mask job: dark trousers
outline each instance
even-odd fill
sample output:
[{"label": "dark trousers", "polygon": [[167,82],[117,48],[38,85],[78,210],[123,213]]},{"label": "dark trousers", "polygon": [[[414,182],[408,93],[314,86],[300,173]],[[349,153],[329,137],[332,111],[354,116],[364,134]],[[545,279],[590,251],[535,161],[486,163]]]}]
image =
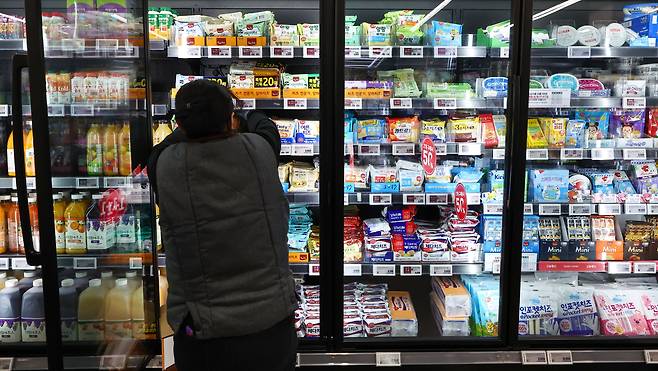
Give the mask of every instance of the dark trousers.
[{"label": "dark trousers", "polygon": [[201,340],[186,332],[186,324],[182,325],[174,337],[174,353],[177,371],[201,371],[205,370],[230,371],[293,371],[295,367],[297,346],[298,342],[294,326],[294,318],[290,317],[265,330],[249,335]]}]

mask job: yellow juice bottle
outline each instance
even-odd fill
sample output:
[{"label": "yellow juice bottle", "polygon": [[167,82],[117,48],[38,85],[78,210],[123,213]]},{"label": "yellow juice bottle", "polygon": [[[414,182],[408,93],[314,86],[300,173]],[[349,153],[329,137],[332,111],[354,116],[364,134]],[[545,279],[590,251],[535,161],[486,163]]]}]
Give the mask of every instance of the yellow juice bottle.
[{"label": "yellow juice bottle", "polygon": [[87,133],[87,174],[91,176],[98,175],[102,175],[103,171],[103,154],[100,128],[98,124],[92,124]]},{"label": "yellow juice bottle", "polygon": [[114,124],[109,124],[105,126],[103,133],[103,174],[106,176],[115,176],[119,174],[119,164],[118,157],[119,147],[118,134]]},{"label": "yellow juice bottle", "polygon": [[33,132],[31,122],[26,126],[28,127],[27,132],[25,136],[24,144],[25,164],[26,176],[35,176],[35,159],[33,139]]},{"label": "yellow juice bottle", "polygon": [[57,254],[66,254],[66,224],[65,213],[67,205],[66,202],[61,194],[53,194],[53,206],[55,227],[56,245],[56,250]]},{"label": "yellow juice bottle", "polygon": [[8,176],[10,176],[15,177],[16,173],[15,164],[14,153],[13,130],[12,130],[9,135],[7,142],[7,156]]},{"label": "yellow juice bottle", "polygon": [[122,176],[127,176],[131,175],[132,171],[131,154],[130,131],[130,126],[128,122],[124,122],[118,134],[119,148],[119,174]]},{"label": "yellow juice bottle", "polygon": [[172,131],[169,125],[165,122],[159,122],[156,127],[153,134],[153,144],[156,145],[163,141],[168,135],[172,133]]},{"label": "yellow juice bottle", "polygon": [[71,196],[71,202],[67,207],[64,214],[66,226],[65,235],[65,248],[67,254],[82,254],[86,253],[85,215],[86,209],[82,200],[83,195],[75,194]]}]

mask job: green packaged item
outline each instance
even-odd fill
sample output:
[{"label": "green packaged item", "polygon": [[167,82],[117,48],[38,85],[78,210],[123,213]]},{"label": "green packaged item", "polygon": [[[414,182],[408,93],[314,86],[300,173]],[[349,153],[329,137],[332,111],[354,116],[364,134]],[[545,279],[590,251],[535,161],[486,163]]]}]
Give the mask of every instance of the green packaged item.
[{"label": "green packaged item", "polygon": [[299,38],[298,29],[297,25],[291,25],[274,23],[270,25],[270,45],[277,46],[299,46]]},{"label": "green packaged item", "polygon": [[474,93],[469,83],[449,83],[427,82],[425,86],[426,97],[431,98],[453,98],[462,99],[474,97]]},{"label": "green packaged item", "polygon": [[232,12],[234,13],[230,13],[222,14],[218,15],[217,18],[230,21],[235,24],[236,23],[241,20],[242,20],[243,16],[242,12]]},{"label": "green packaged item", "polygon": [[353,25],[356,23],[357,17],[356,15],[346,15],[345,18],[345,25]]},{"label": "green packaged item", "polygon": [[366,45],[371,46],[391,46],[391,36],[392,24],[370,24],[365,22],[361,25],[363,37],[365,38]]},{"label": "green packaged item", "polygon": [[361,27],[359,26],[345,24],[345,46],[359,46],[361,43]]},{"label": "green packaged item", "polygon": [[532,79],[530,79],[529,82],[529,88],[532,89],[542,89],[544,88],[543,84],[539,81]]},{"label": "green packaged item", "polygon": [[414,70],[410,68],[402,69],[390,71],[377,71],[378,80],[393,81],[393,92],[394,97],[420,97],[422,93],[419,89],[414,76]]},{"label": "green packaged item", "polygon": [[305,23],[303,24],[299,24],[297,25],[299,37],[299,44],[302,46],[319,46],[320,34],[320,24],[309,24]]},{"label": "green packaged item", "polygon": [[383,24],[394,24],[396,23],[398,18],[402,16],[405,16],[413,14],[413,10],[399,10],[397,11],[392,11],[385,13],[384,18],[378,23]]},{"label": "green packaged item", "polygon": [[281,76],[282,84],[284,89],[305,89],[309,88],[309,74],[293,74],[283,73]]},{"label": "green packaged item", "polygon": [[235,29],[237,36],[242,37],[257,37],[266,36],[269,23],[262,22],[260,23],[247,23],[243,21],[245,20],[241,20],[235,24]]},{"label": "green packaged item", "polygon": [[270,11],[263,11],[259,12],[244,14],[243,21],[248,24],[261,23],[270,23],[274,22],[274,14]]},{"label": "green packaged item", "polygon": [[152,33],[156,33],[159,28],[158,24],[159,12],[158,8],[149,7],[148,12],[148,16],[149,32]]}]

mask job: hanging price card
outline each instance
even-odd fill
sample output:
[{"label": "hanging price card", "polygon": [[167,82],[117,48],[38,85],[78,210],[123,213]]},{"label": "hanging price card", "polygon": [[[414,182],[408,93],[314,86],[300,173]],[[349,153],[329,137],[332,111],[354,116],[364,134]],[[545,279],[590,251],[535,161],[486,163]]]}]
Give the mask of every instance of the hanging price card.
[{"label": "hanging price card", "polygon": [[433,174],[436,168],[437,160],[436,148],[433,142],[430,138],[426,137],[422,142],[421,147],[421,163],[422,167],[426,174]]},{"label": "hanging price card", "polygon": [[547,352],[548,360],[548,364],[557,365],[573,365],[572,352],[569,350],[548,350]]},{"label": "hanging price card", "polygon": [[320,51],[319,47],[315,46],[304,46],[303,49],[303,58],[310,59],[316,59],[320,57]]},{"label": "hanging price card", "polygon": [[542,216],[560,216],[561,214],[561,205],[559,204],[539,204],[539,215]]},{"label": "hanging price card", "polygon": [[632,273],[631,262],[608,262],[607,265],[607,273],[612,274],[628,274]]},{"label": "hanging price card", "polygon": [[403,197],[403,205],[424,205],[425,203],[425,194],[403,194],[402,199]]},{"label": "hanging price card", "polygon": [[430,265],[430,276],[452,276],[453,274],[453,266],[448,264],[446,265]]},{"label": "hanging price card", "polygon": [[619,204],[599,204],[598,207],[598,215],[620,215],[622,210],[621,209],[621,205]]},{"label": "hanging price card", "polygon": [[270,57],[273,58],[294,58],[294,47],[292,46],[270,46]]},{"label": "hanging price card", "polygon": [[413,143],[394,143],[392,146],[392,154],[395,156],[411,156],[415,155],[415,144]]},{"label": "hanging price card", "polygon": [[442,47],[438,46],[440,47],[434,47],[434,58],[456,58],[458,55],[458,48],[453,46],[451,48],[450,46],[446,47]]},{"label": "hanging price card", "polygon": [[308,266],[309,270],[308,274],[310,275],[308,276],[319,276],[320,274],[320,265],[318,264],[309,264]]},{"label": "hanging price card", "polygon": [[384,46],[382,47],[369,47],[369,58],[391,58],[392,56],[392,47],[390,46]]},{"label": "hanging price card", "polygon": [[307,108],[307,99],[305,98],[284,98],[284,109],[295,110],[306,110]]},{"label": "hanging price card", "polygon": [[587,58],[591,58],[591,47],[587,46],[570,46],[567,50],[567,57],[570,58],[576,58],[580,59]]},{"label": "hanging price card", "polygon": [[357,152],[359,155],[372,156],[379,156],[380,154],[380,145],[378,144],[359,144],[357,148]]},{"label": "hanging price card", "polygon": [[390,108],[393,109],[409,109],[413,108],[412,98],[390,98]]},{"label": "hanging price card", "polygon": [[369,204],[372,205],[391,205],[392,203],[392,195],[390,194],[370,194],[369,197]]},{"label": "hanging price card", "polygon": [[261,46],[240,46],[238,50],[239,52],[239,58],[262,58],[263,55]]},{"label": "hanging price card", "polygon": [[482,145],[479,143],[458,143],[458,155],[465,156],[479,156],[483,153],[481,151]]},{"label": "hanging price card", "polygon": [[454,193],[453,198],[455,209],[455,214],[458,220],[464,220],[468,211],[468,203],[465,188],[462,183],[458,183],[455,189]]},{"label": "hanging price card", "polygon": [[504,160],[505,158],[505,149],[499,148],[501,149],[493,149],[493,153],[492,156],[494,160]]},{"label": "hanging price card", "polygon": [[314,154],[314,145],[312,144],[296,144],[292,146],[292,155],[295,156],[313,156]]},{"label": "hanging price card", "polygon": [[422,46],[400,46],[399,48],[400,58],[423,58],[424,51],[424,47]]},{"label": "hanging price card", "polygon": [[220,58],[224,59],[228,58],[232,58],[232,48],[229,46],[211,46],[207,47],[207,54],[208,58]]},{"label": "hanging price card", "polygon": [[626,203],[628,204],[624,204],[624,213],[630,215],[643,215],[647,214],[647,205],[645,204],[630,204]]},{"label": "hanging price card", "polygon": [[570,204],[569,207],[569,215],[580,216],[587,216],[592,214],[592,205],[590,204]]},{"label": "hanging price card", "polygon": [[448,194],[426,194],[426,199],[425,204],[428,205],[447,205],[448,203]]},{"label": "hanging price card", "polygon": [[591,149],[591,154],[592,160],[597,160],[601,161],[610,160],[615,160],[614,149],[610,148],[593,148],[595,149]]},{"label": "hanging price card", "polygon": [[654,262],[634,262],[633,265],[633,273],[638,274],[656,274],[656,263]]},{"label": "hanging price card", "polygon": [[527,149],[526,152],[526,158],[529,160],[547,160],[548,158],[548,150],[546,149]]},{"label": "hanging price card", "polygon": [[363,103],[362,98],[345,98],[344,101],[344,108],[346,109],[361,110],[363,107]]},{"label": "hanging price card", "polygon": [[97,269],[97,259],[92,257],[93,258],[83,257],[74,257],[73,260],[73,269]]},{"label": "hanging price card", "polygon": [[345,59],[357,59],[361,58],[361,50],[362,50],[360,46],[346,46],[345,49]]},{"label": "hanging price card", "polygon": [[396,274],[396,267],[395,265],[387,264],[374,264],[372,267],[373,276],[395,276]]},{"label": "hanging price card", "polygon": [[362,276],[362,265],[360,264],[344,264],[344,276]]},{"label": "hanging price card", "polygon": [[622,100],[622,107],[625,109],[645,109],[646,107],[646,97],[623,97]]},{"label": "hanging price card", "polygon": [[623,159],[626,160],[646,160],[647,156],[646,149],[640,148],[637,148],[633,149],[623,149]]},{"label": "hanging price card", "polygon": [[562,148],[560,152],[560,159],[563,160],[582,160],[583,158],[583,149],[575,149],[577,148],[572,149]]},{"label": "hanging price card", "polygon": [[401,265],[400,268],[400,275],[403,276],[421,276],[422,274],[422,265]]}]

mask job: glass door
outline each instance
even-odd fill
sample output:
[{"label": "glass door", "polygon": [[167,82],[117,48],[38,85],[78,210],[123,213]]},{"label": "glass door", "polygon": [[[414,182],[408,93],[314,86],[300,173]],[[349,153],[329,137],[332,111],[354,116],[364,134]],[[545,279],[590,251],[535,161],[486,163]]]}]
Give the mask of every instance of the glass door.
[{"label": "glass door", "polygon": [[[176,126],[176,92],[186,83],[199,79],[208,79],[228,87],[237,98],[236,103],[240,114],[246,121],[253,110],[261,111],[274,120],[280,133],[279,174],[282,187],[290,206],[290,214],[288,235],[289,263],[296,280],[300,303],[296,316],[297,333],[303,344],[315,344],[329,328],[320,326],[321,301],[320,296],[320,239],[321,221],[320,193],[321,133],[331,127],[320,128],[320,1],[283,2],[245,1],[238,3],[226,1],[204,2],[198,7],[182,2],[150,0],[148,5],[151,81],[154,100],[153,112],[154,144],[164,137],[158,133],[171,132]],[[157,243],[161,280],[166,282],[166,256],[167,246]],[[161,321],[163,337],[173,334],[165,321]]]},{"label": "glass door", "polygon": [[[43,267],[53,266],[23,294],[23,309],[39,306],[38,301],[30,302],[30,292],[39,290],[37,282],[43,283],[46,297],[59,299],[59,318],[48,318],[47,324],[23,324],[24,341],[45,342],[47,332],[49,345],[53,336],[61,336],[65,367],[123,367],[159,350],[157,339],[157,278],[154,271],[154,221],[150,193],[144,168],[150,148],[149,112],[147,102],[143,16],[146,12],[140,1],[45,1],[43,7],[34,4],[28,11],[28,36],[33,123],[27,121],[22,130],[13,130],[14,139],[22,137],[24,158],[13,148],[15,163],[25,167],[27,202],[18,209],[31,217],[31,236],[40,251]],[[22,252],[21,225],[11,222],[7,223],[9,237],[17,234],[17,251]],[[18,183],[18,201],[22,198],[20,172],[16,171],[17,178],[9,171],[7,193]],[[14,198],[7,201],[10,216],[15,215]],[[60,331],[46,331],[52,326],[58,327]]]},{"label": "glass door", "polygon": [[[525,218],[523,232],[524,245],[533,246],[538,253],[534,262],[524,255],[520,296],[518,334],[521,342],[546,342],[544,338],[570,339],[582,346],[614,342],[615,346],[636,346],[644,341],[654,341],[658,331],[656,319],[657,288],[656,276],[658,208],[656,192],[656,86],[655,68],[658,56],[653,25],[656,19],[656,4],[633,5],[627,1],[582,1],[549,2],[536,5],[533,13],[529,108],[527,127]],[[631,341],[619,341],[619,337],[635,339]]]},{"label": "glass door", "polygon": [[510,122],[507,115],[507,90],[510,71],[511,2],[448,1],[414,1],[414,8],[400,10],[400,4],[390,1],[346,1],[345,17],[344,199],[343,257],[344,261],[343,334],[347,346],[379,347],[393,336],[403,344],[495,344],[501,335],[501,267],[506,128]]}]

